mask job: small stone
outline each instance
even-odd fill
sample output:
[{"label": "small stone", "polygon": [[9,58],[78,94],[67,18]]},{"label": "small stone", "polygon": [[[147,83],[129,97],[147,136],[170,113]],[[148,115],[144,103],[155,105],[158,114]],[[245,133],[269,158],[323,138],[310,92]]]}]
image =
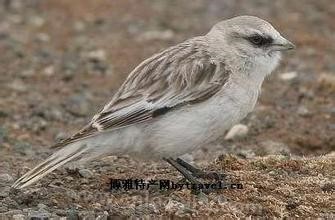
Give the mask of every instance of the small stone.
[{"label": "small stone", "polygon": [[99,203],[94,203],[93,206],[94,209],[97,210],[101,210],[102,209],[102,205]]},{"label": "small stone", "polygon": [[86,27],[84,22],[80,21],[76,21],[73,26],[74,30],[78,32],[80,32],[84,31]]},{"label": "small stone", "polygon": [[89,59],[89,60],[96,61],[105,61],[106,59],[106,52],[104,50],[100,49],[92,51],[91,51],[86,54],[85,53],[85,57]]},{"label": "small stone", "polygon": [[8,16],[8,20],[13,23],[16,24],[21,24],[23,21],[23,19],[21,15],[13,14],[15,15],[12,15]]},{"label": "small stone", "polygon": [[261,156],[270,155],[283,155],[285,156],[290,155],[290,150],[288,146],[283,143],[277,142],[271,140],[267,140],[260,143],[257,149],[256,154]]},{"label": "small stone", "polygon": [[229,130],[224,139],[227,140],[231,140],[244,137],[247,135],[248,131],[248,127],[246,125],[240,124],[236,124],[238,125],[235,125]]},{"label": "small stone", "polygon": [[255,152],[251,149],[240,149],[239,151],[238,149],[237,156],[238,156],[242,158],[251,159],[249,158],[254,158],[255,156]]},{"label": "small stone", "polygon": [[21,80],[15,80],[8,85],[9,88],[18,92],[25,92],[27,91],[27,87],[25,83]]},{"label": "small stone", "polygon": [[297,72],[293,71],[291,72],[283,73],[279,75],[279,78],[285,81],[289,81],[294,79],[298,76]]},{"label": "small stone", "polygon": [[12,215],[12,216],[16,215],[20,215],[24,213],[24,212],[20,210],[14,210],[16,209],[12,210],[11,210],[5,213],[7,215]]},{"label": "small stone", "polygon": [[225,196],[219,195],[221,196],[218,196],[217,200],[219,205],[223,205],[222,206],[227,204],[229,201]]},{"label": "small stone", "polygon": [[42,118],[40,117],[33,117],[28,121],[27,122],[27,127],[36,132],[43,131],[48,126],[48,122]]},{"label": "small stone", "polygon": [[48,34],[44,33],[39,33],[36,35],[36,39],[41,42],[45,42],[45,43],[50,41],[50,36]]},{"label": "small stone", "polygon": [[301,116],[305,116],[303,117],[308,116],[310,115],[310,111],[304,106],[299,106],[297,110],[297,114]]},{"label": "small stone", "polygon": [[313,99],[315,95],[313,90],[309,88],[302,86],[300,87],[299,88],[299,92],[301,97],[312,99]]},{"label": "small stone", "polygon": [[49,65],[51,66],[47,66],[43,71],[44,75],[49,76],[50,76],[54,75],[55,71],[55,69],[53,65]]},{"label": "small stone", "polygon": [[17,214],[12,216],[13,220],[25,220],[25,216],[22,214]]},{"label": "small stone", "polygon": [[170,199],[165,207],[165,211],[174,213],[179,210],[182,209],[186,208],[185,207],[185,205],[177,201]]},{"label": "small stone", "polygon": [[30,69],[26,69],[28,70],[24,70],[20,73],[20,77],[21,76],[25,78],[27,78],[33,76],[35,74],[34,70]]},{"label": "small stone", "polygon": [[319,76],[318,81],[320,88],[325,89],[331,91],[335,91],[335,74],[329,73],[323,73]]},{"label": "small stone", "polygon": [[49,220],[50,214],[50,213],[44,211],[44,210],[42,211],[33,212],[29,215],[29,219],[32,220]]},{"label": "small stone", "polygon": [[97,220],[107,220],[109,215],[107,211],[104,211],[104,213],[99,215],[98,216],[96,219]]},{"label": "small stone", "polygon": [[2,173],[4,174],[0,174],[0,182],[5,183],[9,183],[13,182],[13,177],[6,173]]},{"label": "small stone", "polygon": [[40,27],[44,25],[45,23],[45,22],[44,18],[43,18],[39,16],[31,16],[29,20],[30,24],[36,27]]},{"label": "small stone", "polygon": [[46,209],[48,207],[44,204],[40,203],[36,206],[40,209]]},{"label": "small stone", "polygon": [[80,169],[79,172],[80,175],[85,178],[92,178],[94,174],[93,173],[93,172],[87,169]]},{"label": "small stone", "polygon": [[208,202],[208,197],[205,193],[201,192],[197,194],[198,202],[200,204],[207,204]]}]

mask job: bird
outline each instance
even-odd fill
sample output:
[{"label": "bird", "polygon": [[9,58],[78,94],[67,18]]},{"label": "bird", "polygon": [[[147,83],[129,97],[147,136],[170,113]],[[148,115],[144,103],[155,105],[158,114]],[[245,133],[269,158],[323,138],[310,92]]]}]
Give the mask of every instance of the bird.
[{"label": "bird", "polygon": [[193,37],[155,54],[138,65],[128,76],[124,82],[106,105],[91,120],[88,124],[68,138],[53,145],[55,152],[44,161],[15,181],[12,187],[16,189],[22,189],[34,183],[59,167],[71,161],[79,164],[83,164],[106,155],[128,155],[150,160],[161,159],[166,161],[192,182],[204,172],[181,159],[181,155],[191,152],[218,140],[225,132],[244,118],[254,109],[264,80],[280,63],[282,51],[294,49],[295,45],[280,34],[269,22],[254,16],[243,15],[224,20],[217,23],[204,35]]}]

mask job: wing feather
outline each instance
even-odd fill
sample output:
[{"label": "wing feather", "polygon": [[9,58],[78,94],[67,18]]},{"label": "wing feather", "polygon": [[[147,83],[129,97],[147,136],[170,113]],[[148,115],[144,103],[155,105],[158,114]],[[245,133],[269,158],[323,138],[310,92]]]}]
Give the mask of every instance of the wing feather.
[{"label": "wing feather", "polygon": [[217,93],[228,80],[230,73],[225,67],[224,63],[212,60],[211,55],[206,51],[207,45],[201,36],[184,42],[176,46],[170,48],[144,61],[137,67],[133,70],[111,101],[103,109],[103,110],[94,116],[90,124],[70,138],[61,143],[66,144],[93,135],[100,131],[111,129],[116,129],[134,124],[143,122],[166,113],[177,107],[188,104],[195,104],[210,98]]}]

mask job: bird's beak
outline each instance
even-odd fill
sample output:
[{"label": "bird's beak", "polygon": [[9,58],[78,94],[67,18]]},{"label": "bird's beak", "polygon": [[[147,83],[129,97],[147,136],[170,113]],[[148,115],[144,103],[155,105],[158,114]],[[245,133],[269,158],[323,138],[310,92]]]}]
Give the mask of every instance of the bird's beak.
[{"label": "bird's beak", "polygon": [[271,47],[272,50],[278,51],[282,51],[289,50],[297,48],[296,47],[293,43],[286,39],[282,37],[280,37],[280,38],[274,41]]}]

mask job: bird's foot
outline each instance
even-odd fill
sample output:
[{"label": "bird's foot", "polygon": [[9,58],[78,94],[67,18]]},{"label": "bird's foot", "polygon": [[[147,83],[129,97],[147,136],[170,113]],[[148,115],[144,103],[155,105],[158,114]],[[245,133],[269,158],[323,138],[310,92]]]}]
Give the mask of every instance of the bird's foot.
[{"label": "bird's foot", "polygon": [[226,175],[223,173],[214,172],[210,172],[204,171],[198,168],[197,168],[183,160],[177,157],[176,162],[187,169],[194,177],[204,179],[209,179],[218,181],[222,181],[225,180]]},{"label": "bird's foot", "polygon": [[210,193],[218,190],[218,188],[200,188],[196,186],[203,186],[204,184],[199,180],[197,179],[213,179],[217,181],[218,182],[223,182],[225,179],[226,175],[224,174],[213,172],[207,172],[203,171],[200,169],[195,167],[190,164],[179,158],[175,159],[169,158],[165,158],[163,159],[179,171],[184,177],[183,181],[185,182],[188,181],[196,187],[192,187],[192,193],[194,194],[198,194],[201,192],[208,194]]}]

